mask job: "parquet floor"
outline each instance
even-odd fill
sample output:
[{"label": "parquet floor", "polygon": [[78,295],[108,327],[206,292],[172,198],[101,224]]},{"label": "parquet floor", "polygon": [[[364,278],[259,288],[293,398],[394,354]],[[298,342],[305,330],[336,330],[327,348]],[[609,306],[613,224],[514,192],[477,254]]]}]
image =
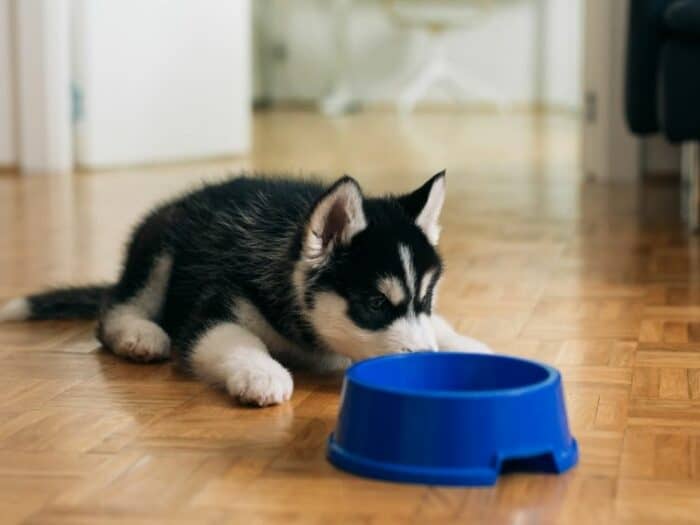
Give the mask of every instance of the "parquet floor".
[{"label": "parquet floor", "polygon": [[297,376],[294,398],[284,406],[261,410],[236,407],[225,396],[175,372],[169,364],[142,366],[123,362],[99,349],[89,323],[50,322],[0,325],[0,523],[141,523],[282,524],[320,523],[576,523],[700,523],[700,240],[686,235],[678,222],[677,192],[673,186],[609,186],[580,180],[577,167],[578,123],[567,116],[422,114],[403,121],[387,113],[364,113],[331,122],[308,112],[271,112],[255,117],[255,151],[244,159],[52,178],[0,177],[0,301],[50,284],[113,279],[123,241],[133,221],[156,201],[228,169],[318,171],[334,176],[346,171],[360,178],[368,192],[409,189],[437,170],[447,167],[449,194],[444,216],[443,251],[449,267],[440,298],[443,312],[468,333],[489,342],[497,351],[541,359],[563,371],[570,419],[581,448],[580,466],[564,476],[507,475],[494,488],[464,490],[365,481],[337,471],[324,461],[324,445],[337,411],[340,377]]}]

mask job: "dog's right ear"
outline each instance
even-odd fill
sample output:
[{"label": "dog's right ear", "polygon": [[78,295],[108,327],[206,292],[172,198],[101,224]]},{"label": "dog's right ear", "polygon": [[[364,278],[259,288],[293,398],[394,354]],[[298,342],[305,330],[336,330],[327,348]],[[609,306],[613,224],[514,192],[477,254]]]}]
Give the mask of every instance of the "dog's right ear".
[{"label": "dog's right ear", "polygon": [[363,207],[363,196],[358,183],[351,177],[346,175],[337,181],[316,203],[305,225],[302,241],[302,257],[312,264],[317,265],[322,263],[336,246],[348,244],[355,235],[365,229],[367,225]]}]

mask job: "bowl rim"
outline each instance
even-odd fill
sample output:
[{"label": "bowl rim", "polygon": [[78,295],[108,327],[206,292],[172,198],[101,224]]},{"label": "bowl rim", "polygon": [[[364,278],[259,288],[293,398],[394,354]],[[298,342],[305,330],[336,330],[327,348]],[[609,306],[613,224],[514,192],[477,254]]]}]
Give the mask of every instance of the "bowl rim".
[{"label": "bowl rim", "polygon": [[[346,370],[344,380],[372,391],[394,394],[406,397],[423,398],[444,398],[465,399],[506,397],[517,396],[543,389],[556,382],[560,376],[559,371],[548,365],[533,360],[502,354],[487,354],[452,351],[419,351],[407,353],[385,355],[362,360],[352,365]],[[508,388],[481,390],[424,390],[385,386],[362,380],[357,378],[358,370],[365,366],[369,366],[379,361],[408,359],[427,355],[431,355],[488,358],[525,363],[543,369],[547,375],[543,380],[528,385]]]}]

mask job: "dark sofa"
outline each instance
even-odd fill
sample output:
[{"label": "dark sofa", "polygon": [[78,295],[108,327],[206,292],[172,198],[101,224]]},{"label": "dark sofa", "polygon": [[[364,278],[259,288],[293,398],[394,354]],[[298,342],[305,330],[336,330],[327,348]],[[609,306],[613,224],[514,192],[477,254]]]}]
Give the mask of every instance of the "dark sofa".
[{"label": "dark sofa", "polygon": [[692,230],[700,228],[700,106],[700,0],[630,0],[626,62],[625,109],[627,123],[632,132],[639,135],[662,133],[670,142],[682,144],[683,199],[682,206],[683,214]]},{"label": "dark sofa", "polygon": [[630,129],[636,134],[646,134],[661,132],[672,142],[700,140],[700,0],[630,0],[626,72],[626,116]]}]

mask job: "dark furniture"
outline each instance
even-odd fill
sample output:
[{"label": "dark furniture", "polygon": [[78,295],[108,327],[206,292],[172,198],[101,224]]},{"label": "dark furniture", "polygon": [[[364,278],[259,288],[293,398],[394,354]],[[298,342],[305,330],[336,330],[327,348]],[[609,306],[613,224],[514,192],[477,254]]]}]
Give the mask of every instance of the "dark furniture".
[{"label": "dark furniture", "polygon": [[684,214],[690,226],[695,230],[700,224],[700,158],[698,142],[700,138],[700,0],[630,0],[626,64],[625,109],[628,126],[634,134],[645,135],[660,132],[671,142],[682,143],[684,194]]},{"label": "dark furniture", "polygon": [[672,143],[700,139],[700,0],[630,0],[626,73],[626,115],[630,129],[637,134],[662,132]]}]

